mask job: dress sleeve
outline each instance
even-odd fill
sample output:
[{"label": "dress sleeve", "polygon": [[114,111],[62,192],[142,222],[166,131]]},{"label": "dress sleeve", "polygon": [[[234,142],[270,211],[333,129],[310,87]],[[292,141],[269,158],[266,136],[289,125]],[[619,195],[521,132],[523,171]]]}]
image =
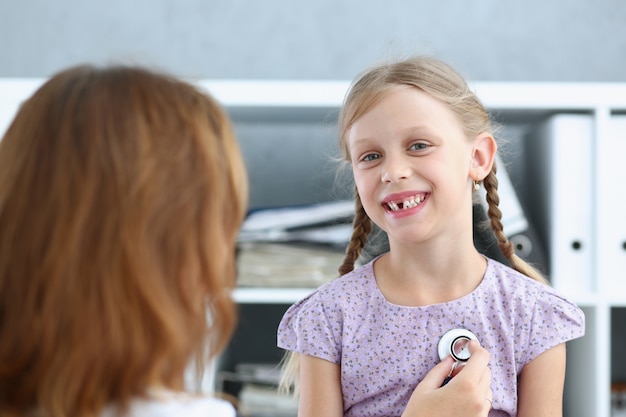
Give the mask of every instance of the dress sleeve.
[{"label": "dress sleeve", "polygon": [[317,291],[290,307],[282,318],[278,328],[278,347],[291,351],[320,358],[338,364],[340,363],[341,349],[339,341],[342,324],[341,316],[336,308],[326,305],[321,294]]},{"label": "dress sleeve", "polygon": [[536,301],[530,322],[530,331],[529,338],[523,362],[525,364],[531,361],[544,352],[560,344],[583,336],[585,332],[585,317],[583,311],[572,302],[562,297],[555,292],[551,290],[541,293]]}]

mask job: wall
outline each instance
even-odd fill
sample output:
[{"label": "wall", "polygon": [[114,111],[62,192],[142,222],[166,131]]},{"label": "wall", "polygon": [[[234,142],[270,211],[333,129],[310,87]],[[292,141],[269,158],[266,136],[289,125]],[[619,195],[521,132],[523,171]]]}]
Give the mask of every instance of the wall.
[{"label": "wall", "polygon": [[626,3],[622,0],[536,0],[514,1],[490,0],[393,0],[384,1],[342,0],[320,0],[304,2],[285,0],[111,0],[104,2],[89,0],[0,0],[0,76],[47,76],[68,65],[86,61],[105,63],[116,61],[149,63],[183,76],[203,78],[314,79],[350,79],[366,66],[386,56],[426,53],[447,60],[471,80],[578,81],[626,81]]}]

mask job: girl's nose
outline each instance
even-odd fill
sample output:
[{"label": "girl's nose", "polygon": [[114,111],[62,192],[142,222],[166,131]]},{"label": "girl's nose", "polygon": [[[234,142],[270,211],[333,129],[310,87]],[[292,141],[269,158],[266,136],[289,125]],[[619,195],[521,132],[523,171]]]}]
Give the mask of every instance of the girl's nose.
[{"label": "girl's nose", "polygon": [[391,183],[395,182],[409,178],[411,174],[411,170],[409,166],[405,162],[398,158],[392,159],[388,159],[385,163],[383,167],[381,178],[383,183]]}]

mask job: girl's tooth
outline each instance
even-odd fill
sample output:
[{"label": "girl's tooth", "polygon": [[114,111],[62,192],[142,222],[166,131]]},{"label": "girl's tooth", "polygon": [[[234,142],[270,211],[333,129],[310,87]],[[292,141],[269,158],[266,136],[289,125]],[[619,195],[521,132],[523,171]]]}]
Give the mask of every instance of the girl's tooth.
[{"label": "girl's tooth", "polygon": [[[422,195],[418,195],[416,196],[412,196],[408,198],[402,202],[402,209],[408,209],[414,207],[418,205],[424,201],[424,196]],[[388,202],[387,204],[390,210],[395,211],[401,210],[400,209],[398,203],[392,202]]]}]

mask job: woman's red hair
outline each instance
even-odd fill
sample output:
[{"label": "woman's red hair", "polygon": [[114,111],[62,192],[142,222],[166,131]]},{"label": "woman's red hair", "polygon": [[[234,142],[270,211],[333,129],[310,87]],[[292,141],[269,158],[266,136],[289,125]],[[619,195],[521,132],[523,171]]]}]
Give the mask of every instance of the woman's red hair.
[{"label": "woman's red hair", "polygon": [[134,67],[97,68],[83,65],[57,74],[42,86],[21,108],[0,144],[0,415],[22,415],[35,409],[51,417],[97,415],[105,405],[113,403],[125,408],[133,397],[144,395],[151,385],[182,390],[184,373],[193,357],[200,363],[219,352],[229,340],[236,318],[230,292],[234,285],[236,236],[246,211],[247,185],[244,165],[227,115],[216,101],[187,83],[159,73]]}]

